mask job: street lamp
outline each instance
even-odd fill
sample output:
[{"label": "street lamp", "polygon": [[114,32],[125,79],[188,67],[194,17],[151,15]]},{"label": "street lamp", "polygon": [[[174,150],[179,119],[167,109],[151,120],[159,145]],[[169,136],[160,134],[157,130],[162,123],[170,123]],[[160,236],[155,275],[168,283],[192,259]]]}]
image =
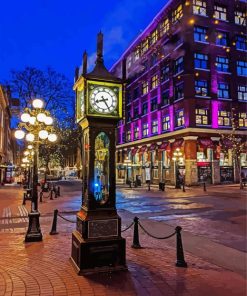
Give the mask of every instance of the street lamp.
[{"label": "street lamp", "polygon": [[129,166],[129,164],[131,168],[131,164],[132,162],[128,157],[128,155],[124,161],[125,166],[126,164],[126,184],[127,184],[132,181],[129,180],[129,171],[128,173]]},{"label": "street lamp", "polygon": [[175,187],[176,189],[180,189],[181,187],[181,185],[179,177],[179,171],[178,166],[180,161],[181,162],[183,161],[182,152],[181,153],[180,148],[175,148],[177,149],[173,152],[173,156],[172,159],[174,162],[174,171],[175,183]]},{"label": "street lamp", "polygon": [[33,157],[32,184],[32,193],[31,212],[29,212],[29,223],[27,233],[25,239],[26,242],[38,241],[42,241],[42,234],[40,228],[39,218],[40,214],[38,211],[38,158],[39,146],[42,141],[47,140],[50,142],[55,142],[57,138],[56,134],[52,132],[52,126],[53,120],[49,112],[43,108],[44,102],[40,99],[33,99],[31,108],[26,108],[24,112],[21,116],[21,121],[19,124],[19,129],[15,131],[15,137],[20,140],[25,138],[28,143],[29,141],[28,149],[26,153],[26,157],[28,154],[28,150],[34,149],[30,153]]}]

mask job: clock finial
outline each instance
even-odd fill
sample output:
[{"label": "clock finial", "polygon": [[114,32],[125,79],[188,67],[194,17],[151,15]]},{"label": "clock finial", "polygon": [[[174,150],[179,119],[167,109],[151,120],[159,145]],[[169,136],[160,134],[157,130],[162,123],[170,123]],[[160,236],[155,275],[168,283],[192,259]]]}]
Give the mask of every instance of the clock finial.
[{"label": "clock finial", "polygon": [[83,56],[83,72],[82,72],[84,76],[87,72],[87,53],[88,52],[84,51]]},{"label": "clock finial", "polygon": [[103,33],[100,31],[97,36],[97,57],[96,64],[99,63],[103,63]]}]

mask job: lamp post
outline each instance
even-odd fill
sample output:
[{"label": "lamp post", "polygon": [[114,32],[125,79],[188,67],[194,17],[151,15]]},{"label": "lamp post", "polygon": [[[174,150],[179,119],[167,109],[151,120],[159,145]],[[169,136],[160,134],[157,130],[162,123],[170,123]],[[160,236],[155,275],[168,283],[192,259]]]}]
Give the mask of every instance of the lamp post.
[{"label": "lamp post", "polygon": [[128,157],[128,155],[124,161],[125,166],[126,164],[126,183],[129,182],[129,171],[128,173],[129,166],[129,164],[131,168],[131,164],[132,162]]},{"label": "lamp post", "polygon": [[172,159],[174,162],[174,170],[175,184],[175,188],[180,190],[181,186],[179,178],[179,171],[178,166],[180,161],[181,162],[183,160],[182,153],[180,150],[180,148],[175,148],[177,149],[173,152],[173,156]]},{"label": "lamp post", "polygon": [[48,111],[43,108],[44,102],[40,99],[33,99],[31,108],[26,108],[24,113],[21,116],[21,121],[23,121],[19,123],[19,129],[15,131],[15,137],[20,140],[25,137],[26,141],[33,144],[28,146],[29,149],[33,149],[33,154],[32,187],[32,191],[31,212],[29,212],[29,223],[28,228],[25,239],[25,242],[42,241],[42,235],[39,220],[40,213],[38,211],[38,161],[39,145],[42,141],[47,140],[51,142],[56,142],[57,138],[56,134],[52,132],[52,126],[53,120]]}]

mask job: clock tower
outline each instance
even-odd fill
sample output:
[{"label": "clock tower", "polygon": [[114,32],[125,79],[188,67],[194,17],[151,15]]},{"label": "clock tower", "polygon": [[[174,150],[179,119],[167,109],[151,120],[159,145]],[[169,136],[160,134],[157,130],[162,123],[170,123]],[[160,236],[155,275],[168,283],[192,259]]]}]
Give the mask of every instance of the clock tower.
[{"label": "clock tower", "polygon": [[87,274],[96,272],[120,270],[126,269],[126,255],[125,239],[121,237],[121,219],[118,215],[116,208],[116,188],[115,167],[116,127],[118,122],[122,117],[122,103],[123,81],[113,75],[105,68],[103,60],[103,34],[100,32],[97,39],[97,55],[96,64],[92,72],[87,73],[87,56],[84,52],[83,59],[83,68],[81,76],[78,69],[76,71],[74,89],[76,93],[76,115],[77,123],[81,125],[82,129],[82,176],[83,180],[82,193],[82,203],[81,208],[77,215],[77,225],[75,230],[72,235],[72,249],[71,260],[76,269],[79,274]]}]

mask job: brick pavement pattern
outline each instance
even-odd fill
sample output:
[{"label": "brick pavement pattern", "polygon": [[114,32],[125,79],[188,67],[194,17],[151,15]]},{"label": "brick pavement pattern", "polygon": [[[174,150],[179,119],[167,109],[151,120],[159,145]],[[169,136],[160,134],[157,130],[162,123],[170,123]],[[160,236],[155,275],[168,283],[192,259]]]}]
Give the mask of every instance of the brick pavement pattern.
[{"label": "brick pavement pattern", "polygon": [[181,295],[186,296],[246,296],[246,280],[240,275],[209,263],[199,258],[187,253],[185,257],[188,264],[188,269],[175,267],[175,247],[168,246],[165,241],[155,240],[142,233],[142,241],[146,244],[144,249],[131,249],[132,229],[123,233],[127,240],[127,259],[128,271],[112,273],[104,273],[87,276],[78,276],[72,266],[69,259],[71,251],[71,233],[75,224],[60,222],[60,233],[55,236],[49,236],[48,224],[43,227],[44,237],[43,242],[33,243],[23,243],[24,233],[0,233],[0,296],[22,296],[26,295],[61,296],[69,295],[74,296],[80,295],[87,296],[91,295],[98,296],[116,296],[145,295],[156,296],[162,295],[169,296]]}]

